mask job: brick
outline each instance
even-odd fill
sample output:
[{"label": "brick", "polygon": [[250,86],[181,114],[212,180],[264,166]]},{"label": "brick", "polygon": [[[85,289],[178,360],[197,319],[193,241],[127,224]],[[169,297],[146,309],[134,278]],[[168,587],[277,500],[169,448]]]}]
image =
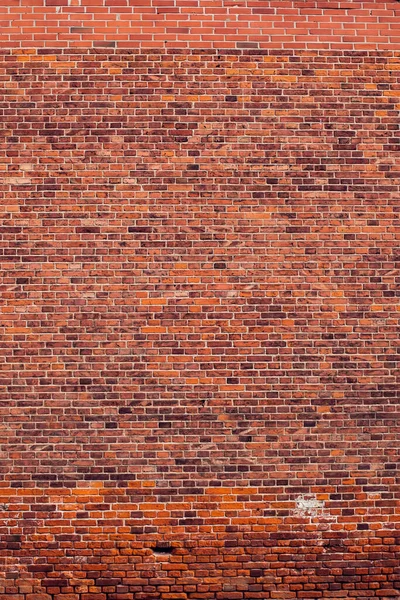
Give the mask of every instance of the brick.
[{"label": "brick", "polygon": [[398,203],[400,190],[398,120],[400,56],[398,50],[398,12],[388,3],[313,0],[304,3],[246,0],[58,0],[10,1],[0,12],[2,141],[0,145],[1,226],[1,481],[0,600],[93,600],[322,598],[341,597],[389,598],[398,596],[399,541],[396,480],[399,406],[398,335]]}]

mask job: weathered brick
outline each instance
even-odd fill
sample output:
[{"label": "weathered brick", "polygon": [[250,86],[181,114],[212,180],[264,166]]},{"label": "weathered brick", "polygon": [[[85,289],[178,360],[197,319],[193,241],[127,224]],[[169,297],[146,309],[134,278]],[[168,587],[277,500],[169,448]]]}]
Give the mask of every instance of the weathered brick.
[{"label": "weathered brick", "polygon": [[1,211],[1,375],[0,600],[191,600],[347,597],[392,598],[400,587],[397,482],[399,373],[398,366],[399,167],[398,109],[400,61],[397,12],[394,3],[332,1],[288,2],[249,0],[55,0],[12,2],[0,9]]}]

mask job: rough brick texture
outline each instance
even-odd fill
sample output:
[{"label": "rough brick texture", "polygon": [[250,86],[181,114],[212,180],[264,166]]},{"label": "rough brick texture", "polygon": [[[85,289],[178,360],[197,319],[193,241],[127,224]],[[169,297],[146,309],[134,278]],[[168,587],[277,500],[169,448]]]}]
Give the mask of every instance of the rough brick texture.
[{"label": "rough brick texture", "polygon": [[[74,35],[62,36],[46,17],[53,39],[19,25],[23,41],[14,30],[0,56],[1,370],[0,405],[0,600],[244,600],[338,598],[388,599],[400,595],[399,425],[400,141],[400,50],[385,48],[389,38],[383,33],[377,49],[317,47],[299,51],[288,29],[284,48],[260,48],[256,38],[231,41],[220,33],[220,49],[203,37],[204,47],[178,47],[185,35],[175,31],[176,48],[134,48],[134,42],[108,47],[108,32],[99,19],[93,32],[77,34],[89,47],[74,48]],[[245,28],[250,13],[266,22],[270,2],[154,2],[118,0],[10,0],[2,12],[19,14],[26,25],[34,12],[69,17],[117,12],[128,21],[155,8],[179,28],[180,18],[201,5],[203,15],[240,11]],[[363,4],[361,8],[394,30],[397,4]],[[314,10],[317,19],[340,19],[336,3]],[[317,6],[315,2],[275,2],[285,11]],[[340,12],[345,30],[351,1]]]}]

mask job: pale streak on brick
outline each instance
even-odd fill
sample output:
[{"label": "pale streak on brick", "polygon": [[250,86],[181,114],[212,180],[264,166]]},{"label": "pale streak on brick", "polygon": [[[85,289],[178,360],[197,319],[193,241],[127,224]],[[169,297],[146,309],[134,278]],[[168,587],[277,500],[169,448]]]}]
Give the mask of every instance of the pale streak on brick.
[{"label": "pale streak on brick", "polygon": [[31,183],[31,179],[26,177],[9,177],[4,179],[4,180],[11,185],[24,185],[29,184]]}]

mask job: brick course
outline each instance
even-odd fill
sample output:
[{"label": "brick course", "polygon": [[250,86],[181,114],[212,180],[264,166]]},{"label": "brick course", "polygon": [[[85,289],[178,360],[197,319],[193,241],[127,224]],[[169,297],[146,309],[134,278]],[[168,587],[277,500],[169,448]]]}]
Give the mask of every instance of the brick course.
[{"label": "brick course", "polygon": [[[399,333],[400,51],[395,42],[399,5],[392,3],[130,1],[126,0],[23,0],[1,7],[0,105],[2,132],[0,144],[1,275],[0,432],[0,600],[244,600],[338,598],[391,598],[400,595],[399,430]],[[261,39],[251,20],[275,32],[273,15],[285,23],[282,42]],[[312,33],[314,20],[342,23],[338,44],[327,32]],[[301,19],[311,37],[301,41],[290,31],[289,21]],[[345,41],[344,29],[357,21],[356,41]],[[130,29],[140,14],[139,35]],[[373,22],[386,24],[377,33]]]}]

